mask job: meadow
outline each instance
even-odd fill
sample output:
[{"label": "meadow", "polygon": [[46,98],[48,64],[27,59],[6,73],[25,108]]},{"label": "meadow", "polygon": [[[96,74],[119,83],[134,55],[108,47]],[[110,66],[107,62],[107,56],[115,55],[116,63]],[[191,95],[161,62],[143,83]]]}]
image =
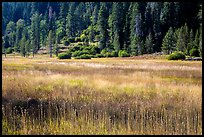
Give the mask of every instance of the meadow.
[{"label": "meadow", "polygon": [[[150,57],[146,56],[131,58],[98,58],[86,60],[84,59],[79,60],[73,59],[61,60],[40,55],[35,57],[24,58],[19,56],[7,56],[6,58],[2,56],[2,135],[15,134],[47,134],[101,134],[99,135],[110,134],[163,135],[202,135],[202,61],[169,61],[164,58]],[[38,105],[28,108],[27,101],[29,97],[38,101]]]}]

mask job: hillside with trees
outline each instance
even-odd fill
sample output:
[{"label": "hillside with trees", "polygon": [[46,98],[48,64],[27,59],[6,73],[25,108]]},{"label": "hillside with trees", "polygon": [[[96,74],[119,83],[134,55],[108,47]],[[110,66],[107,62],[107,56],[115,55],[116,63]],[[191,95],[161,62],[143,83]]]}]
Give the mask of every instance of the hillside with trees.
[{"label": "hillside with trees", "polygon": [[3,53],[8,54],[13,52],[18,53],[25,57],[37,54],[43,49],[48,49],[51,58],[54,53],[57,57],[63,47],[66,53],[73,57],[80,58],[82,56],[86,58],[99,57],[113,57],[122,56],[120,57],[134,56],[158,52],[162,52],[165,54],[169,54],[175,51],[180,51],[189,56],[202,56],[202,2],[2,2],[2,47]]}]

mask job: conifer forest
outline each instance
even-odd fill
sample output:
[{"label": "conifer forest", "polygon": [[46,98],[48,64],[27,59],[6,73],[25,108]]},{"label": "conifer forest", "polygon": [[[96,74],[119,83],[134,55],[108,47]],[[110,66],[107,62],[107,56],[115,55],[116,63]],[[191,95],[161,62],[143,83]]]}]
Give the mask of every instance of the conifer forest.
[{"label": "conifer forest", "polygon": [[39,135],[62,134],[69,135],[73,134],[85,135],[126,134],[137,135],[202,135],[202,5],[202,1],[158,2],[87,2],[2,2],[2,127],[2,135],[20,135],[24,134]]}]

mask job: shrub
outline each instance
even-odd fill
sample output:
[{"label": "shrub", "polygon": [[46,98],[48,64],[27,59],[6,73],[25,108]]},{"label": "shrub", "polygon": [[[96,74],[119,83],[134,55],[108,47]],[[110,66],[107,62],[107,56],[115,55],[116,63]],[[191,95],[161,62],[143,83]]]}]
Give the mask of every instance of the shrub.
[{"label": "shrub", "polygon": [[129,57],[130,56],[127,52],[126,50],[121,50],[118,52],[118,56],[121,57]]},{"label": "shrub", "polygon": [[200,57],[199,56],[199,50],[195,48],[193,48],[188,52],[190,52],[190,56]]},{"label": "shrub", "polygon": [[67,46],[71,43],[67,40],[64,40],[63,43],[66,47]]},{"label": "shrub", "polygon": [[68,43],[74,43],[75,42],[75,38],[71,38],[73,37],[66,39],[70,42]]},{"label": "shrub", "polygon": [[91,59],[91,56],[88,54],[83,54],[80,56],[75,57],[75,59]]},{"label": "shrub", "polygon": [[89,52],[85,51],[76,51],[72,53],[72,56],[75,57],[80,56],[84,54],[89,54]]},{"label": "shrub", "polygon": [[76,37],[75,40],[75,42],[81,42],[81,38],[80,37]]},{"label": "shrub", "polygon": [[103,58],[105,56],[101,54],[97,54],[93,57],[99,58]]},{"label": "shrub", "polygon": [[14,52],[14,49],[11,47],[10,47],[6,49],[6,54],[10,54]]},{"label": "shrub", "polygon": [[80,46],[78,45],[75,46],[70,49],[71,52],[79,51],[80,50]]},{"label": "shrub", "polygon": [[168,56],[168,60],[174,60],[185,59],[185,54],[182,52],[176,52],[172,53],[172,54]]},{"label": "shrub", "polygon": [[62,53],[58,55],[58,58],[61,59],[71,59],[71,54],[68,52],[64,53]]},{"label": "shrub", "polygon": [[96,35],[95,37],[95,41],[98,42],[100,39],[100,35]]}]

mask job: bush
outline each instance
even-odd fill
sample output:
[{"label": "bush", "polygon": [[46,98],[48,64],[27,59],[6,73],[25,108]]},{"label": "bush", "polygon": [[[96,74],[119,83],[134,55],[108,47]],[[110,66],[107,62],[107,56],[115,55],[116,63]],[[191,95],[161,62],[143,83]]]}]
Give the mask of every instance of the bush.
[{"label": "bush", "polygon": [[75,46],[70,49],[71,52],[79,51],[81,47],[78,45]]},{"label": "bush", "polygon": [[200,57],[199,56],[199,50],[195,48],[193,48],[188,52],[190,52],[190,56]]},{"label": "bush", "polygon": [[126,50],[121,50],[118,52],[118,56],[121,57],[129,57],[130,56],[127,52]]},{"label": "bush", "polygon": [[67,39],[69,43],[74,43],[75,42],[75,38],[71,38],[73,37]]},{"label": "bush", "polygon": [[64,53],[62,53],[58,55],[58,59],[71,59],[71,54],[68,52]]},{"label": "bush", "polygon": [[75,57],[80,56],[84,54],[90,54],[86,51],[76,51],[72,53],[72,57]]},{"label": "bush", "polygon": [[87,54],[83,54],[80,56],[75,57],[75,59],[91,59],[91,56]]},{"label": "bush", "polygon": [[6,49],[6,54],[10,54],[14,52],[14,49],[11,47],[10,47]]},{"label": "bush", "polygon": [[63,43],[66,47],[67,46],[71,43],[67,40],[64,40]]},{"label": "bush", "polygon": [[182,52],[176,52],[172,53],[172,54],[168,56],[168,60],[174,60],[185,59],[185,54]]},{"label": "bush", "polygon": [[75,40],[75,42],[81,42],[81,38],[80,37],[76,37]]},{"label": "bush", "polygon": [[101,54],[97,54],[93,57],[99,58],[103,58],[105,56]]}]

